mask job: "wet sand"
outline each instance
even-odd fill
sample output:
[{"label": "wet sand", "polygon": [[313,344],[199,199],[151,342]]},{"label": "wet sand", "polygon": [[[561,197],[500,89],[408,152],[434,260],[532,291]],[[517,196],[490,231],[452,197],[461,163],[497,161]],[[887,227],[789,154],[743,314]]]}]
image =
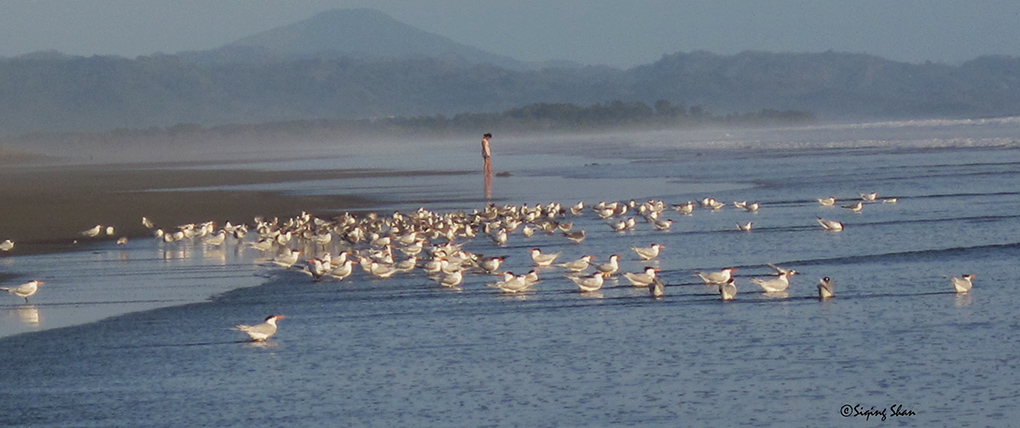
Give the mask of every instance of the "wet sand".
[{"label": "wet sand", "polygon": [[[360,179],[378,177],[401,182],[403,177],[444,174],[449,172],[338,168],[303,171],[258,169],[253,164],[224,161],[147,164],[130,163],[99,165],[70,164],[37,156],[4,157],[0,169],[0,240],[15,240],[14,250],[0,254],[0,285],[15,285],[28,279],[46,280],[43,290],[28,303],[5,294],[0,302],[0,337],[85,323],[125,313],[197,302],[231,289],[256,285],[264,281],[254,260],[259,252],[235,245],[231,251],[194,245],[163,246],[151,238],[152,231],[142,226],[141,217],[149,217],[157,227],[172,229],[178,225],[208,221],[252,224],[256,216],[290,218],[307,211],[323,217],[346,211],[359,213],[385,202],[356,195],[318,194],[262,190],[233,190],[232,186],[270,187],[275,183],[287,183],[279,188],[291,189],[300,181]],[[115,227],[115,235],[87,238],[80,233],[98,224]],[[127,245],[119,246],[112,243],[119,237],[131,237]]]},{"label": "wet sand", "polygon": [[[266,191],[188,190],[198,188],[206,189],[224,186],[412,174],[404,171],[365,170],[269,171],[247,170],[242,166],[229,169],[182,169],[194,164],[44,165],[8,165],[0,169],[0,240],[11,238],[17,245],[8,255],[21,255],[60,250],[97,240],[112,240],[122,236],[133,238],[151,234],[140,222],[145,215],[159,227],[173,228],[178,225],[205,221],[250,223],[254,217],[291,217],[304,210],[322,215],[334,212],[355,211],[372,206],[374,202],[361,197],[345,195],[306,195]],[[86,238],[80,233],[98,224],[116,228],[113,237]]]}]

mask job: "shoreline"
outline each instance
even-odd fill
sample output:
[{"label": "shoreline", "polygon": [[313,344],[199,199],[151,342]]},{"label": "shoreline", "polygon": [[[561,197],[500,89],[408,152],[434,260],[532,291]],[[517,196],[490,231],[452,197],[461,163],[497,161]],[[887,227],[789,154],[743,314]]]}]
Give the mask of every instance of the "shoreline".
[{"label": "shoreline", "polygon": [[[84,244],[116,240],[120,237],[135,238],[151,236],[152,231],[142,226],[141,217],[148,217],[159,228],[173,228],[179,225],[207,221],[241,223],[250,223],[256,217],[270,218],[295,216],[304,211],[324,215],[346,211],[363,211],[390,202],[354,195],[311,195],[269,190],[215,190],[240,185],[270,185],[290,182],[459,174],[454,171],[439,172],[374,169],[340,169],[305,171],[265,171],[245,169],[243,165],[231,166],[226,169],[189,169],[192,163],[151,165],[137,164],[97,165],[43,165],[0,169],[0,192],[4,207],[0,212],[0,240],[9,239],[15,242],[15,248],[0,257],[73,250]],[[97,225],[114,226],[114,235],[89,238],[80,233]]]},{"label": "shoreline", "polygon": [[[406,178],[462,175],[465,171],[354,167],[340,163],[310,170],[264,169],[265,163],[298,160],[294,158],[269,159],[265,156],[242,161],[216,160],[149,163],[85,164],[47,158],[45,162],[30,162],[0,169],[0,200],[6,206],[0,210],[0,241],[11,239],[16,243],[12,251],[0,253],[0,286],[16,285],[30,279],[40,279],[57,292],[41,292],[27,302],[4,292],[0,304],[0,338],[91,323],[123,314],[207,301],[220,294],[241,287],[257,286],[270,279],[261,275],[260,253],[235,240],[231,247],[212,248],[199,242],[167,244],[156,240],[140,220],[144,216],[152,220],[158,228],[175,229],[178,225],[214,221],[219,227],[226,222],[251,225],[255,217],[286,219],[307,212],[326,218],[346,211],[356,215],[395,202],[363,191],[352,194],[302,194],[297,188],[303,182],[345,182],[369,180],[402,181]],[[80,233],[98,224],[116,228],[113,235],[87,238]],[[130,238],[125,246],[114,243],[119,237]]]}]

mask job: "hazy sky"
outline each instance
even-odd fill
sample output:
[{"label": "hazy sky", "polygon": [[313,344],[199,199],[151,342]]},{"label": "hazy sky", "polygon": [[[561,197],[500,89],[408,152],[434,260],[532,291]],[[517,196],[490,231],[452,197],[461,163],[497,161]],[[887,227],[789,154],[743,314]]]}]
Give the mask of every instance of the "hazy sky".
[{"label": "hazy sky", "polygon": [[302,20],[329,8],[374,7],[405,23],[491,52],[525,60],[567,59],[583,63],[626,67],[653,62],[665,54],[703,50],[729,55],[748,49],[778,52],[819,52],[828,50],[867,53],[901,61],[922,62],[927,60],[954,63],[987,54],[1020,55],[1020,0],[711,0],[693,1],[665,0],[293,0],[0,0],[0,57],[50,49],[76,55],[110,54],[131,57],[151,54],[215,48],[245,36]]}]

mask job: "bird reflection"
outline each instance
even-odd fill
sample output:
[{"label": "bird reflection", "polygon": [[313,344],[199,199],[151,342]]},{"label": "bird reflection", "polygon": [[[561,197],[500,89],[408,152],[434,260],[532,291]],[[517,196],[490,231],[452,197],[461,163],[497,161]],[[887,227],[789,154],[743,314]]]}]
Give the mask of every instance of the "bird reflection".
[{"label": "bird reflection", "polygon": [[32,304],[23,304],[16,307],[2,311],[3,318],[13,318],[22,323],[29,325],[39,325],[42,320],[41,314],[36,306]]},{"label": "bird reflection", "polygon": [[245,342],[245,347],[268,349],[275,348],[279,346],[277,342],[269,340],[263,341],[249,341]]},{"label": "bird reflection", "polygon": [[226,255],[224,249],[207,249],[202,253],[204,259],[211,262],[215,262],[225,266],[226,262]]},{"label": "bird reflection", "polygon": [[27,305],[18,307],[15,311],[20,321],[27,324],[38,325],[41,321],[41,316],[39,311],[35,305]]}]

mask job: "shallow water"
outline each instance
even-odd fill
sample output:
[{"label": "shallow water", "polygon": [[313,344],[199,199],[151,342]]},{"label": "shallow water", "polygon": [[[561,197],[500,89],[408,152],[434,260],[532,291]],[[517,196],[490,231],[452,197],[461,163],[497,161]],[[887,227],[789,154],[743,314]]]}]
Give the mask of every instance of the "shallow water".
[{"label": "shallow water", "polygon": [[[596,136],[581,139],[599,149],[579,153],[571,142],[517,140],[494,146],[497,170],[514,174],[495,178],[493,194],[502,203],[539,203],[660,198],[671,204],[705,197],[762,202],[761,212],[697,210],[690,218],[666,211],[676,222],[669,232],[655,231],[641,220],[636,230],[618,234],[589,211],[573,221],[589,235],[576,246],[559,236],[513,234],[506,248],[496,248],[483,237],[465,244],[468,251],[509,255],[504,268],[519,273],[532,268],[526,250],[537,246],[568,261],[590,253],[600,262],[618,252],[623,271],[636,272],[646,265],[628,247],[659,242],[667,247],[655,264],[668,284],[665,298],[655,299],[621,279],[610,280],[599,293],[582,293],[556,268],[542,270],[535,291],[514,297],[485,286],[496,278],[470,275],[459,290],[443,289],[420,273],[371,280],[360,271],[347,280],[314,282],[300,273],[255,265],[258,254],[235,243],[220,251],[197,245],[133,241],[129,248],[101,247],[70,254],[3,258],[5,271],[32,272],[48,281],[29,306],[2,295],[2,328],[42,330],[0,339],[0,426],[348,425],[353,426],[830,426],[881,422],[882,415],[840,415],[843,405],[886,413],[887,422],[910,426],[1005,426],[1020,416],[1016,349],[1020,198],[1016,185],[1020,167],[1019,124],[1002,120],[986,122],[930,122],[780,130]],[[439,211],[483,207],[480,176],[456,174],[360,183],[305,182],[285,190],[382,194],[380,212],[426,207]],[[725,303],[693,274],[729,266],[738,267],[738,298]],[[261,346],[241,341],[245,335],[228,329],[235,323],[253,323],[272,313],[286,314],[277,336]],[[786,295],[766,295],[749,278],[769,275],[768,262],[798,270]],[[100,319],[126,307],[105,302],[127,302],[132,313],[82,325],[47,330],[72,306]],[[820,207],[815,198],[836,196],[842,205],[858,198],[858,192],[875,192],[899,202],[866,204],[862,212]],[[417,168],[445,169],[438,164],[478,162],[474,152],[420,157]],[[945,276],[977,273],[973,291],[958,296]],[[836,298],[819,302],[814,285],[824,275],[836,280]],[[847,229],[837,233],[820,230],[816,216],[842,221]],[[751,232],[738,232],[735,223],[754,222]],[[210,301],[185,304],[230,289]],[[902,404],[900,417],[887,409]]]}]

